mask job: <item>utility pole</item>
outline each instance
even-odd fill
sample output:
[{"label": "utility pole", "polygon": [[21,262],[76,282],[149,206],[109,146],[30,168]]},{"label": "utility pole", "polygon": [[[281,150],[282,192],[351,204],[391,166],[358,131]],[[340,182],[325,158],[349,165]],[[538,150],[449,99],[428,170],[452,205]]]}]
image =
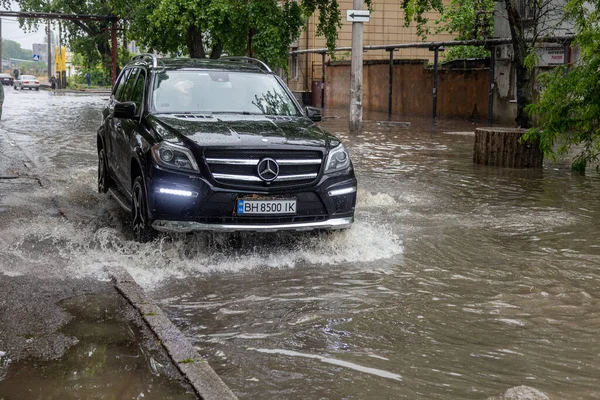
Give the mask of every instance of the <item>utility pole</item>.
[{"label": "utility pole", "polygon": [[53,62],[52,58],[51,45],[51,29],[50,20],[48,20],[47,23],[47,57],[48,75],[48,79],[49,81],[52,76],[52,68]]},{"label": "utility pole", "polygon": [[362,10],[362,6],[363,0],[353,0],[353,10],[347,10],[347,21],[352,21],[352,45],[351,68],[350,106],[350,115],[349,128],[351,133],[356,133],[361,130],[362,122],[362,86],[363,64],[363,22],[368,22],[369,18],[369,10]]}]

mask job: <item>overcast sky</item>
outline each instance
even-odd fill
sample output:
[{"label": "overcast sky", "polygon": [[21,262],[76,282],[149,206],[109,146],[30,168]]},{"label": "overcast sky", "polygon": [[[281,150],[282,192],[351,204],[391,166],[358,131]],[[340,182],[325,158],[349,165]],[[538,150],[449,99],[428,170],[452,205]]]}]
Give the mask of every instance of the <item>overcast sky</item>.
[{"label": "overcast sky", "polygon": [[[19,24],[16,18],[8,17],[2,17],[2,38],[12,40],[21,44],[22,49],[32,50],[32,44],[37,43],[44,43],[45,29],[42,27],[36,32],[27,33],[19,28]],[[20,7],[15,4],[11,4],[9,11],[20,11]]]},{"label": "overcast sky", "polygon": [[20,43],[22,48],[25,49],[32,50],[32,43],[44,43],[45,30],[42,28],[37,32],[26,33],[20,29],[18,21],[14,18],[2,17],[2,38],[14,41]]}]

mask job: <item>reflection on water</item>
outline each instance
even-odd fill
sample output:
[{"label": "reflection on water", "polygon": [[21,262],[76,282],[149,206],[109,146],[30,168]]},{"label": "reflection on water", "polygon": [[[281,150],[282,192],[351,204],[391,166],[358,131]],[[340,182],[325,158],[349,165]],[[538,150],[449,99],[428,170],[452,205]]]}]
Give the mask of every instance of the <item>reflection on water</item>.
[{"label": "reflection on water", "polygon": [[[70,343],[65,354],[57,360],[41,360],[33,357],[11,363],[9,354],[0,354],[0,399],[187,399],[195,399],[192,389],[183,387],[176,380],[178,374],[167,358],[157,350],[154,337],[145,337],[139,327],[123,315],[128,308],[112,289],[106,292],[68,300],[62,304],[72,316],[71,321],[61,330]],[[43,335],[26,338],[28,342],[44,341]],[[42,346],[38,343],[31,346]]]},{"label": "reflection on water", "polygon": [[[46,132],[47,149],[43,153],[40,135],[15,126],[14,141],[24,144],[52,182],[52,186],[25,194],[15,192],[2,200],[7,209],[20,211],[12,223],[0,228],[0,257],[9,261],[3,272],[22,275],[39,270],[51,248],[55,267],[48,274],[103,275],[105,265],[123,265],[157,298],[240,398],[424,398],[433,399],[464,398],[483,399],[508,393],[540,393],[554,399],[600,398],[599,304],[600,226],[600,179],[593,171],[585,176],[571,174],[567,163],[546,163],[543,170],[520,170],[492,168],[472,165],[473,123],[457,121],[410,120],[412,127],[392,127],[371,122],[359,136],[348,136],[345,118],[325,120],[323,125],[343,139],[351,152],[359,182],[357,222],[350,231],[328,235],[296,234],[231,237],[224,235],[194,235],[164,238],[148,245],[131,242],[117,204],[95,193],[95,131],[98,121],[86,116],[69,132]],[[70,100],[64,106],[73,114],[92,115],[98,103],[88,99],[80,104]],[[39,212],[55,206],[63,213]]]}]

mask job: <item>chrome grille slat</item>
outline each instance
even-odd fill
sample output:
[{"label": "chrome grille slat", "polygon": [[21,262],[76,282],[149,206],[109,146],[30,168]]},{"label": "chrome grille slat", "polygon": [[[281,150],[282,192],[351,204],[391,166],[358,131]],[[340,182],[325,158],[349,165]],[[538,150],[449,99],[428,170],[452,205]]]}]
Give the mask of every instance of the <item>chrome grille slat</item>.
[{"label": "chrome grille slat", "polygon": [[276,162],[280,165],[319,165],[323,162],[322,161],[321,159],[276,159]]},{"label": "chrome grille slat", "polygon": [[225,159],[207,158],[206,161],[209,164],[233,165],[257,165],[259,161],[260,160],[246,159]]},{"label": "chrome grille slat", "polygon": [[315,179],[316,178],[318,174],[316,173],[312,173],[310,174],[286,175],[282,176],[283,175],[279,175],[275,180],[275,182],[283,182],[301,180]]}]

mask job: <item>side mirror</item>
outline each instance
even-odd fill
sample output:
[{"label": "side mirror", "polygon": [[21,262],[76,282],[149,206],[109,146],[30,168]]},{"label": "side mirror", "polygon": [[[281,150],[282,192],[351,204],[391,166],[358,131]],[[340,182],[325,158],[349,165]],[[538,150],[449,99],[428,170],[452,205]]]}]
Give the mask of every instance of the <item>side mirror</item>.
[{"label": "side mirror", "polygon": [[114,105],[113,116],[114,118],[129,119],[134,119],[136,112],[136,106],[134,102],[121,102]]},{"label": "side mirror", "polygon": [[309,119],[313,121],[317,122],[322,120],[322,114],[320,109],[312,107],[306,107],[306,113]]}]

